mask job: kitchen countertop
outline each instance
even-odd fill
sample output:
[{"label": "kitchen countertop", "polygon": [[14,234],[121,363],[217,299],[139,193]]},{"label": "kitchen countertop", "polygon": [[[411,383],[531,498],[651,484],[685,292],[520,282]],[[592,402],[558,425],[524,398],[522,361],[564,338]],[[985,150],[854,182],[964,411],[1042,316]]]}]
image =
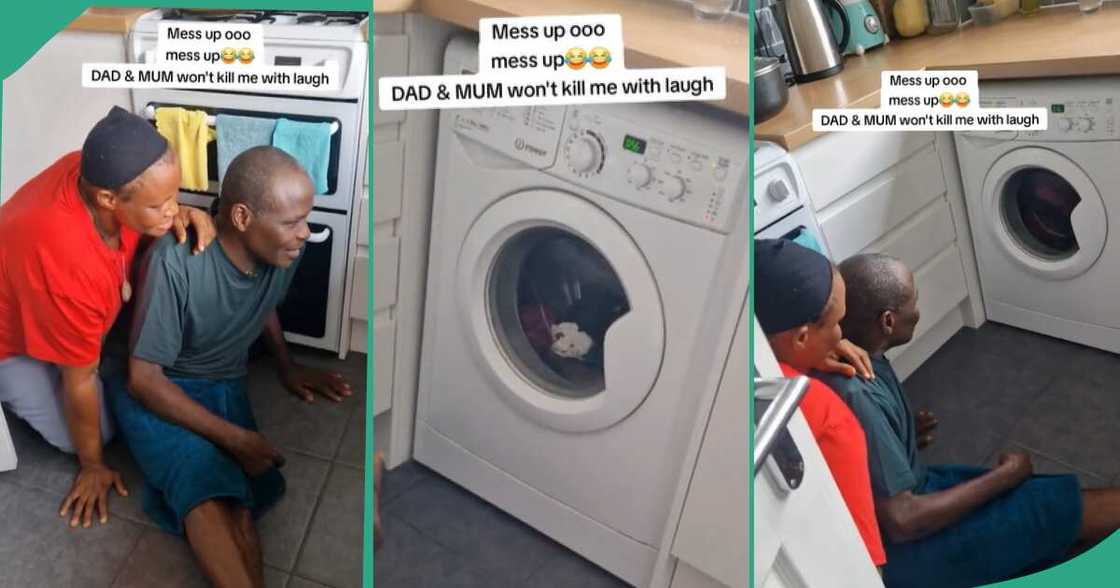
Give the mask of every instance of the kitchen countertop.
[{"label": "kitchen countertop", "polygon": [[1039,14],[1026,17],[1014,15],[991,27],[967,26],[954,33],[891,42],[860,57],[851,56],[846,59],[844,71],[837,76],[791,87],[789,102],[780,114],[756,127],[756,140],[772,141],[791,151],[822,135],[812,131],[811,114],[814,108],[878,108],[881,76],[883,70],[977,69],[981,80],[1041,77],[1061,77],[1085,75],[1120,74],[1120,4],[1106,3],[1097,13],[1082,15],[1076,5],[1042,9]]},{"label": "kitchen countertop", "polygon": [[152,10],[152,8],[89,8],[67,25],[66,30],[77,31],[106,32],[110,33],[127,34],[137,19],[142,15]]},{"label": "kitchen countertop", "polygon": [[[523,0],[419,0],[419,9],[430,16],[477,31],[478,19],[486,17],[545,16],[572,14],[621,14],[627,66],[631,68],[722,66],[726,67],[726,100],[709,103],[714,106],[744,115],[749,113],[749,80],[748,61],[750,57],[746,19],[731,18],[719,23],[698,22],[692,15],[690,5],[662,0],[546,0],[530,3]],[[415,2],[383,0],[375,3],[375,13],[381,7],[416,4]]]}]

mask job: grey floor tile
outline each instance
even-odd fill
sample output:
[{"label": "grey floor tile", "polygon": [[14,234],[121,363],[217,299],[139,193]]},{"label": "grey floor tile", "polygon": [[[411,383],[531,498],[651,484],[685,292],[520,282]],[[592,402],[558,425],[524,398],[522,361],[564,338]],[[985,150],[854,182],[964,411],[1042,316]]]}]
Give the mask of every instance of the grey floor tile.
[{"label": "grey floor tile", "polygon": [[407,490],[424,481],[438,477],[433,471],[418,462],[410,460],[391,470],[386,470],[383,475],[383,487],[381,496],[382,502],[382,507],[385,508],[397,498],[403,495]]},{"label": "grey floor tile", "polygon": [[288,582],[287,588],[330,588],[322,584],[303,578],[296,576],[292,576]]},{"label": "grey floor tile", "polygon": [[420,532],[402,519],[388,515],[383,521],[386,539],[382,548],[374,556],[374,585],[378,588],[432,588],[455,587],[470,588],[482,586],[515,586],[520,585],[509,578],[501,577],[499,573],[479,567],[468,558],[445,548]]},{"label": "grey floor tile", "polygon": [[517,582],[523,582],[548,560],[556,556],[563,548],[535,530],[503,512],[462,488],[442,478],[434,477],[413,487],[389,506],[384,506],[385,512],[401,518],[438,543],[483,568],[494,571]]},{"label": "grey floor tile", "polygon": [[336,454],[349,418],[355,407],[356,399],[350,398],[341,403],[335,403],[320,397],[313,403],[306,403],[288,392],[281,383],[270,362],[266,361],[257,361],[250,366],[249,393],[258,426],[263,434],[280,448],[298,451],[324,459],[332,459]]},{"label": "grey floor tile", "polygon": [[287,483],[285,495],[278,504],[258,521],[258,530],[261,540],[265,563],[289,572],[295,564],[299,549],[308,530],[313,512],[317,503],[330,467],[328,462],[299,454],[291,453],[286,456],[287,461],[282,471]]},{"label": "grey floor tile", "polygon": [[535,588],[627,588],[628,584],[619,579],[571,551],[565,551],[548,562],[539,570],[530,577],[527,583]]},{"label": "grey floor tile", "polygon": [[345,465],[358,468],[364,468],[365,462],[365,453],[366,419],[364,403],[360,403],[351,415],[337,453],[334,460]]},{"label": "grey floor tile", "polygon": [[291,586],[289,574],[266,565],[264,568],[264,572],[265,588],[285,588],[285,586]]},{"label": "grey floor tile", "polygon": [[[983,420],[969,413],[951,410],[935,413],[940,423],[934,431],[934,440],[929,446],[919,452],[919,458],[922,463],[930,465],[941,464],[981,465],[1002,441],[1000,437],[987,430]],[[913,410],[917,411],[925,408],[914,405]]]},{"label": "grey floor tile", "polygon": [[360,470],[336,464],[331,469],[329,477],[294,569],[293,574],[337,588],[357,587],[361,585],[363,546],[363,527],[364,473]]},{"label": "grey floor tile", "polygon": [[[1079,470],[1073,466],[1052,458],[1038,451],[1012,443],[1007,448],[1013,450],[1024,451],[1030,454],[1034,474],[1044,475],[1067,474],[1073,474],[1078,477],[1081,488],[1086,489],[1092,489],[1105,488],[1110,486],[1108,479]],[[998,452],[988,460],[991,468],[997,464]]]},{"label": "grey floor tile", "polygon": [[18,465],[15,470],[0,473],[0,481],[10,482],[26,488],[46,491],[60,500],[69,490],[77,470],[77,461],[73,456],[65,454],[49,444],[25,422],[7,414],[9,428],[18,459]]},{"label": "grey floor tile", "polygon": [[106,587],[111,585],[118,570],[123,566],[144,527],[120,518],[112,519],[105,525],[95,525],[87,529],[70,529],[58,515],[58,503],[53,495],[0,481],[0,519],[3,523],[3,530],[0,534],[0,551],[3,563],[0,567],[0,588],[16,588],[47,586],[79,586]]},{"label": "grey floor tile", "polygon": [[1053,390],[1023,407],[1024,417],[1011,434],[1010,441],[1038,451],[1084,471],[1109,480],[1120,473],[1120,461],[1116,460],[1115,449],[1120,443],[1120,399],[1092,381],[1073,374],[1059,377],[1052,385]]}]

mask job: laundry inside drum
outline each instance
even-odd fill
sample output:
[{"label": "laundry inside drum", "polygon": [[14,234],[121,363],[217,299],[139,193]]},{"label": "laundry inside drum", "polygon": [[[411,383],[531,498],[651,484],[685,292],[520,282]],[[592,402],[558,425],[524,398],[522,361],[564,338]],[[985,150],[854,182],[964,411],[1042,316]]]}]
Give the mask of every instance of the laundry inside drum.
[{"label": "laundry inside drum", "polygon": [[518,233],[501,248],[490,271],[488,290],[489,313],[494,334],[507,358],[525,378],[548,393],[567,398],[586,398],[602,392],[605,386],[604,358],[607,332],[612,324],[631,309],[620,278],[600,251],[579,236],[554,227],[535,227]]},{"label": "laundry inside drum", "polygon": [[1041,168],[1027,168],[1014,173],[1005,184],[1000,200],[1003,218],[1010,233],[1022,248],[1034,255],[1049,260],[1057,261],[1071,257],[1079,251],[1077,236],[1072,223],[1072,214],[1081,201],[1080,195],[1066,179],[1050,170]]}]

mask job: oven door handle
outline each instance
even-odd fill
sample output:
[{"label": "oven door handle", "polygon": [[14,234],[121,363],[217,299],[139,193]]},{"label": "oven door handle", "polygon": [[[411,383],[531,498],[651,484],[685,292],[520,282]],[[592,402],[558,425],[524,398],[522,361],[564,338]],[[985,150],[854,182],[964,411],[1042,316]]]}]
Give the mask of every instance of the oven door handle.
[{"label": "oven door handle", "polygon": [[329,227],[325,227],[320,231],[311,233],[307,240],[308,242],[317,244],[325,242],[330,238],[331,234],[331,230]]}]

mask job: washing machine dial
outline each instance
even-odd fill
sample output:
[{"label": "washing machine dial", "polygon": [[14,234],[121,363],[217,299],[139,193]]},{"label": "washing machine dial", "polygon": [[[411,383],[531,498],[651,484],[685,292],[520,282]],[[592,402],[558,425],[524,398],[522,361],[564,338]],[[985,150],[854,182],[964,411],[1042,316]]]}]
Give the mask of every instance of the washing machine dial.
[{"label": "washing machine dial", "polygon": [[1066,132],[1071,131],[1074,125],[1073,120],[1068,118],[1060,118],[1059,121],[1059,125],[1062,131]]},{"label": "washing machine dial", "polygon": [[638,163],[631,166],[627,171],[627,181],[638,188],[643,188],[650,184],[653,179],[653,173],[650,167],[646,165]]},{"label": "washing machine dial", "polygon": [[601,139],[590,130],[571,136],[565,148],[566,156],[570,167],[577,173],[583,175],[598,173],[602,167],[605,150]]},{"label": "washing machine dial", "polygon": [[1077,127],[1079,131],[1083,133],[1087,133],[1094,128],[1093,119],[1089,118],[1081,118],[1077,120]]},{"label": "washing machine dial", "polygon": [[661,182],[660,193],[667,197],[668,201],[673,202],[683,201],[687,188],[686,182],[682,177],[673,175],[666,175]]}]

